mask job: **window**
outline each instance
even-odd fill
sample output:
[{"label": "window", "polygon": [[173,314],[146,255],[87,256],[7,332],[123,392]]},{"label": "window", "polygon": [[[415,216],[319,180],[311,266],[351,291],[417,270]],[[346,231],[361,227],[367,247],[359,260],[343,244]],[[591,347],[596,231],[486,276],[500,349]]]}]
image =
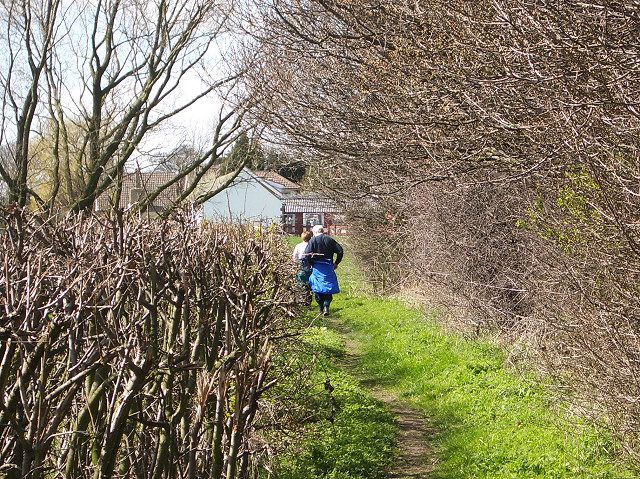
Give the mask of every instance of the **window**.
[{"label": "window", "polygon": [[314,226],[318,224],[322,225],[324,223],[323,220],[323,214],[321,213],[304,213],[303,216],[303,220],[304,226],[309,228]]}]

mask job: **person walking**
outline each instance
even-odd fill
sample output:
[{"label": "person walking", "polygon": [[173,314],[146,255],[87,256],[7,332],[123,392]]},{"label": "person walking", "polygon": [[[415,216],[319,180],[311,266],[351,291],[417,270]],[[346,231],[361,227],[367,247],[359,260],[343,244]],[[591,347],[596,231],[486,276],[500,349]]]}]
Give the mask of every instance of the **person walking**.
[{"label": "person walking", "polygon": [[320,311],[323,315],[328,316],[330,305],[333,295],[340,292],[337,278],[335,271],[342,260],[343,256],[343,248],[336,240],[324,233],[324,227],[321,225],[316,225],[312,228],[313,236],[305,249],[305,260],[312,268],[312,272],[309,278],[309,284],[315,296]]},{"label": "person walking", "polygon": [[309,231],[303,231],[300,236],[302,241],[295,246],[292,255],[292,260],[299,265],[299,270],[296,276],[299,283],[303,285],[304,289],[305,304],[308,306],[311,305],[312,299],[312,295],[309,283],[309,278],[312,272],[311,267],[305,259],[305,250],[309,242],[312,237],[312,233]]}]

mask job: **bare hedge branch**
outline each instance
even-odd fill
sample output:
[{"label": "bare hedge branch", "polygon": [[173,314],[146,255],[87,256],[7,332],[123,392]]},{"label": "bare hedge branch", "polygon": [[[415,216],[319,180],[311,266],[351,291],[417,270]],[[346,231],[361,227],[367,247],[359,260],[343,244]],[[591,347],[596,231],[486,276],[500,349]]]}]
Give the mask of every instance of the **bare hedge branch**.
[{"label": "bare hedge branch", "polygon": [[294,331],[295,300],[288,257],[277,236],[247,228],[193,225],[186,216],[167,221],[110,223],[101,217],[76,217],[59,224],[13,211],[3,211],[0,235],[2,250],[0,281],[0,466],[4,477],[47,477],[53,475],[73,477],[204,477],[221,478],[250,477],[261,453],[252,447],[256,436],[253,425],[261,413],[260,399],[273,384],[272,359],[281,342]]}]

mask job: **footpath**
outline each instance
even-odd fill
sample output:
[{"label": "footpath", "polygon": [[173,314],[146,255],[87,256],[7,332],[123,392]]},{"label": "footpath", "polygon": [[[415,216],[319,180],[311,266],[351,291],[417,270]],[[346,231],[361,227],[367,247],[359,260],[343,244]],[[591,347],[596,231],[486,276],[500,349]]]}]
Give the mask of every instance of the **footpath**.
[{"label": "footpath", "polygon": [[472,341],[443,331],[437,323],[438,318],[407,306],[401,301],[373,296],[348,258],[338,270],[343,292],[335,297],[330,318],[316,317],[309,339],[328,350],[320,376],[329,381],[334,411],[329,421],[315,423],[299,442],[305,449],[289,457],[289,469],[278,476],[287,479],[319,478],[336,479],[471,479],[584,478],[619,479],[637,477],[616,460],[616,445],[605,433],[570,415],[538,379],[513,372],[504,367],[505,353],[491,343]]},{"label": "footpath", "polygon": [[335,361],[338,366],[352,374],[367,391],[377,400],[384,404],[393,416],[397,428],[394,457],[385,468],[386,477],[390,479],[427,479],[433,471],[437,463],[437,458],[431,445],[432,438],[436,431],[420,409],[399,398],[397,393],[387,388],[375,377],[367,376],[360,366],[362,358],[358,343],[350,339],[348,333],[344,331],[343,323],[339,320],[328,321],[332,330],[341,331],[345,348],[344,355]]}]

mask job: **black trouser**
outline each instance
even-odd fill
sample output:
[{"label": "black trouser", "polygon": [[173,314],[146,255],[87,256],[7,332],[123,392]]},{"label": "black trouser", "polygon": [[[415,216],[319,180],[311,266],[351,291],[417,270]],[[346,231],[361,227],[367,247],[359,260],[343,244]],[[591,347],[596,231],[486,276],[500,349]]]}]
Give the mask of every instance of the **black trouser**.
[{"label": "black trouser", "polygon": [[317,301],[320,311],[322,312],[325,306],[328,311],[331,301],[332,301],[332,294],[329,294],[315,293],[316,303]]}]

